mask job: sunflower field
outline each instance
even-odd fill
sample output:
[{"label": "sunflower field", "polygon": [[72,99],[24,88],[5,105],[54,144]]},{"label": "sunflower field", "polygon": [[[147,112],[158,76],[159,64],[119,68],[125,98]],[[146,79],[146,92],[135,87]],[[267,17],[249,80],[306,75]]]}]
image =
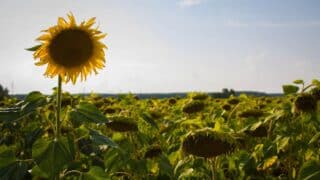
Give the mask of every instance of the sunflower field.
[{"label": "sunflower field", "polygon": [[[22,101],[15,98],[4,98],[0,103],[0,180],[41,179],[82,179],[86,180],[115,179],[247,179],[320,179],[320,84],[319,80],[313,80],[312,84],[305,86],[303,81],[298,80],[292,85],[283,85],[285,95],[277,97],[256,97],[243,95],[226,98],[214,98],[204,93],[189,93],[185,98],[177,97],[158,99],[154,98],[140,99],[132,94],[123,95],[116,97],[104,97],[94,94],[88,96],[72,95],[66,92],[62,92],[61,105],[61,123],[58,130],[55,126],[56,98],[57,90],[51,95],[45,95],[39,92],[31,92]],[[60,131],[60,137],[55,136],[56,131]]]}]

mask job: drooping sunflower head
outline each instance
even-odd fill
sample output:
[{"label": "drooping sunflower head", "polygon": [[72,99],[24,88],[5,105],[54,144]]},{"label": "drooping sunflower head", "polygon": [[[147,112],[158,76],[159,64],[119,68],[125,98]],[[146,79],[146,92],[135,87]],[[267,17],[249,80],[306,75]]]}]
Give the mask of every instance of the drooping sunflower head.
[{"label": "drooping sunflower head", "polygon": [[183,140],[182,145],[182,149],[184,153],[206,158],[211,158],[219,155],[228,153],[234,150],[235,140],[233,137],[228,134],[214,131],[208,128],[203,128],[205,129],[200,129],[193,132],[188,133],[186,137]]},{"label": "drooping sunflower head", "polygon": [[84,21],[77,25],[73,14],[68,14],[69,22],[63,18],[59,16],[57,24],[43,31],[45,33],[36,39],[41,42],[41,46],[34,52],[34,58],[37,60],[36,65],[48,65],[44,75],[50,77],[60,76],[64,82],[72,81],[73,85],[80,76],[81,80],[85,80],[87,76],[93,72],[97,74],[97,70],[103,68],[105,64],[105,56],[104,49],[107,48],[100,40],[107,35],[102,33],[96,28],[92,28],[92,26],[95,22],[95,18],[92,18],[87,21]]},{"label": "drooping sunflower head", "polygon": [[310,94],[300,94],[296,99],[294,103],[295,107],[298,112],[315,112],[317,109],[317,101],[315,97]]}]

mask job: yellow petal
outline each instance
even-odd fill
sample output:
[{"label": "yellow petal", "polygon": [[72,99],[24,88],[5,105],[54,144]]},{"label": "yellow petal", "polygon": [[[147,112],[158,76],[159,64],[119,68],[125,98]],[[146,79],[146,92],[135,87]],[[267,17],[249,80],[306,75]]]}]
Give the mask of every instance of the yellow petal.
[{"label": "yellow petal", "polygon": [[89,19],[85,25],[88,29],[90,27],[95,23],[95,19],[97,18],[93,17]]},{"label": "yellow petal", "polygon": [[66,20],[64,18],[60,17],[58,19],[58,23],[56,23],[60,26],[65,27],[67,24]]}]

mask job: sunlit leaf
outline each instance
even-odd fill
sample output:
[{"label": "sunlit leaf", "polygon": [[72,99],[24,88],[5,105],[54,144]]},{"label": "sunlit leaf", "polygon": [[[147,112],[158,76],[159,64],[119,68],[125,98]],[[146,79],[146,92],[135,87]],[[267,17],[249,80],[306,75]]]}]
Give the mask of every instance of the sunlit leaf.
[{"label": "sunlit leaf", "polygon": [[285,151],[288,147],[290,138],[288,137],[284,137],[280,139],[277,143],[277,152],[280,153],[281,151],[284,152],[285,152]]},{"label": "sunlit leaf", "polygon": [[278,158],[277,156],[273,156],[269,158],[264,161],[262,169],[265,170],[269,168],[275,164],[277,162]]}]

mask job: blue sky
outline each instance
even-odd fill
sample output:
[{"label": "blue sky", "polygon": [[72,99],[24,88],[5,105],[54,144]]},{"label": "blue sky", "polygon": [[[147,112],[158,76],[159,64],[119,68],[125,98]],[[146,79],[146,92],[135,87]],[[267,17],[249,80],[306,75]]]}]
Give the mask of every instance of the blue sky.
[{"label": "blue sky", "polygon": [[41,30],[55,24],[59,16],[66,17],[67,12],[73,12],[78,22],[95,16],[102,31],[108,33],[108,37],[102,41],[110,48],[106,53],[107,65],[98,75],[90,76],[86,82],[64,85],[64,89],[73,93],[92,92],[112,93],[127,92],[139,93],[145,92],[219,91],[223,88],[232,88],[236,90],[253,90],[269,92],[281,92],[281,85],[291,82],[296,79],[302,79],[309,81],[320,76],[320,1],[316,0],[91,0],[57,0],[53,1],[39,0],[19,1],[15,0],[0,0],[0,21],[1,27],[0,40],[0,84],[7,86],[12,93],[24,93],[34,90],[39,90],[45,93],[51,93],[52,87],[56,86],[56,79],[50,79],[42,76],[46,67],[36,67],[31,52],[23,50],[36,44],[35,38],[39,36]]}]

